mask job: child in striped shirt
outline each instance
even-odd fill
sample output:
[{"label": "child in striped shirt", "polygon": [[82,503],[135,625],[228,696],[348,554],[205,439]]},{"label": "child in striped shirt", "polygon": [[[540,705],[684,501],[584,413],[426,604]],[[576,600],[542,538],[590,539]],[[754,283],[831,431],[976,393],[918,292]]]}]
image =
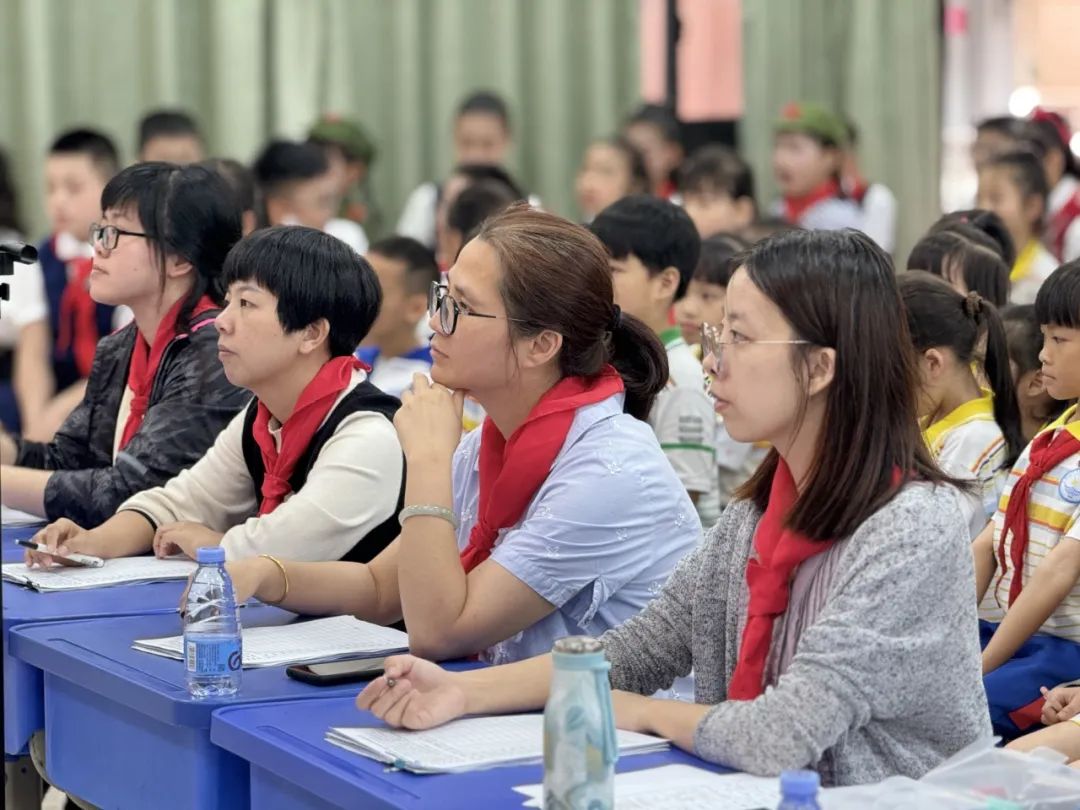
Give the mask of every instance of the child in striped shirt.
[{"label": "child in striped shirt", "polygon": [[[919,411],[924,437],[939,465],[952,476],[974,482],[971,490],[962,494],[962,508],[974,540],[994,515],[1009,469],[1023,448],[1020,413],[1011,372],[1005,330],[995,307],[975,292],[961,294],[945,280],[922,271],[909,271],[899,280],[911,338],[918,355],[921,381]],[[973,362],[981,342],[985,340],[985,354],[980,366]],[[991,385],[990,390],[981,389],[975,372],[981,371]]]},{"label": "child in striped shirt", "polygon": [[[1080,670],[1080,413],[1074,404],[1057,420],[1038,434],[1014,465],[992,524],[974,542],[979,597],[982,602],[983,670],[992,719],[999,732],[1012,736],[1038,721],[1042,708],[1041,687],[1071,680]],[[1050,395],[1059,400],[1072,401],[1080,397],[1080,260],[1060,266],[1041,287],[1034,307],[1046,339],[1041,354],[1043,380]]]}]

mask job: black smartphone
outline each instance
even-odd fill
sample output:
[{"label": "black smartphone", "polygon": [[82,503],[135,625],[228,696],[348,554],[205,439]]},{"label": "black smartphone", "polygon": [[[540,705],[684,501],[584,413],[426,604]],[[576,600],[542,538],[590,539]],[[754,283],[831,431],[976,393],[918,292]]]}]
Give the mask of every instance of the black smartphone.
[{"label": "black smartphone", "polygon": [[385,657],[353,659],[303,665],[288,666],[285,673],[290,677],[317,686],[326,686],[370,680],[383,674]]}]

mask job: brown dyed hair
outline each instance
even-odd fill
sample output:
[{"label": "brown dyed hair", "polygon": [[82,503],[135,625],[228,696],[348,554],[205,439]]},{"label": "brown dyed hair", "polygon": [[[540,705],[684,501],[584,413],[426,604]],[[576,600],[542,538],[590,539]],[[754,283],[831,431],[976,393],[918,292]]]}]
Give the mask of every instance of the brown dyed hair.
[{"label": "brown dyed hair", "polygon": [[613,302],[612,274],[606,249],[596,237],[585,228],[519,202],[484,222],[476,237],[494,248],[502,271],[500,293],[508,314],[511,338],[532,337],[547,329],[562,335],[563,343],[558,359],[561,376],[591,377],[599,373],[605,364],[612,363],[623,379],[626,390],[625,411],[639,419],[646,419],[657,393],[665,387],[669,374],[666,353],[658,338],[645,324],[625,313],[618,314]]},{"label": "brown dyed hair", "polygon": [[[836,231],[792,231],[767,238],[736,259],[754,285],[778,307],[798,337],[811,345],[792,346],[793,369],[806,385],[809,353],[816,346],[836,350],[835,376],[826,392],[825,417],[808,480],[785,523],[789,528],[817,541],[847,538],[899,491],[893,473],[899,469],[904,479],[955,484],[934,462],[919,429],[917,417],[917,370],[903,307],[890,258],[868,236],[854,230]],[[738,497],[751,499],[762,511],[767,507],[772,479],[780,457],[774,448],[753,476],[738,490]]]}]

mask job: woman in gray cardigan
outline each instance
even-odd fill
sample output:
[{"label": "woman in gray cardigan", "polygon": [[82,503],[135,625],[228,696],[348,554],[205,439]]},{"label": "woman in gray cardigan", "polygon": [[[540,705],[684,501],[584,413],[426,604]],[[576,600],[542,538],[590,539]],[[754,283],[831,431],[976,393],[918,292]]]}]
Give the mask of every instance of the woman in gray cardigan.
[{"label": "woman in gray cardigan", "polygon": [[[682,561],[660,594],[641,614],[602,636],[611,670],[617,726],[658,735],[703,758],[752,773],[774,775],[785,769],[813,767],[828,785],[865,784],[897,773],[916,778],[991,730],[982,682],[973,567],[967,533],[954,483],[933,465],[916,424],[914,368],[900,298],[888,257],[860,232],[791,232],[764,241],[743,256],[729,287],[724,332],[706,330],[705,343],[712,396],[730,434],[738,441],[768,441],[775,449],[698,548]],[[464,715],[539,709],[546,699],[552,669],[548,655],[487,670],[451,674],[419,658],[404,656],[389,660],[385,674],[360,693],[357,704],[396,726],[424,729]],[[697,686],[694,705],[648,697],[693,669]]]}]

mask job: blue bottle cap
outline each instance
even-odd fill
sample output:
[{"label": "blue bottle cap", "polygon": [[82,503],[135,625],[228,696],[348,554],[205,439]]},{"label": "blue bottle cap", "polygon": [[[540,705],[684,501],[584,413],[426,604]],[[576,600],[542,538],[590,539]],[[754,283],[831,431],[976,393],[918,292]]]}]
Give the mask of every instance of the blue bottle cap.
[{"label": "blue bottle cap", "polygon": [[225,552],[223,548],[219,546],[201,547],[197,550],[197,555],[196,559],[199,564],[216,564],[225,562]]},{"label": "blue bottle cap", "polygon": [[799,771],[786,771],[781,774],[780,781],[782,796],[786,798],[799,798],[816,796],[820,786],[820,775],[815,771],[801,770]]}]

